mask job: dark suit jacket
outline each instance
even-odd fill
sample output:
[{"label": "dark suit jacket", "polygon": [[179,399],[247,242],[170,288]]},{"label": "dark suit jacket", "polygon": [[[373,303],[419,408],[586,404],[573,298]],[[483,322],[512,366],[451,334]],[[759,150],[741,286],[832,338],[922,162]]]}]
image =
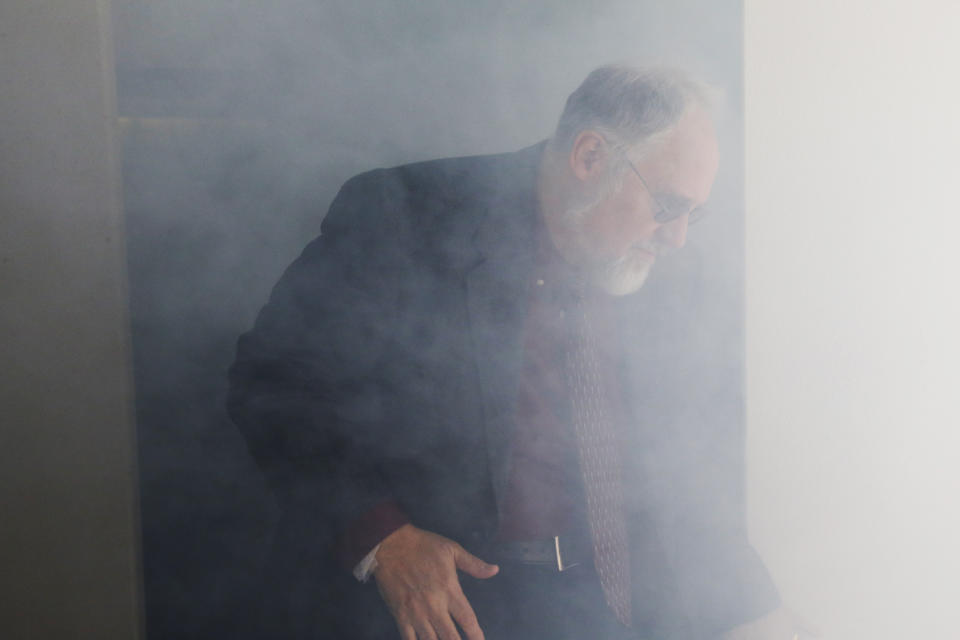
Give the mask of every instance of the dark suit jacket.
[{"label": "dark suit jacket", "polygon": [[[290,637],[381,637],[394,627],[373,586],[359,584],[335,562],[336,538],[352,520],[386,498],[398,502],[416,526],[448,536],[476,552],[495,531],[509,458],[522,331],[537,229],[536,176],[543,145],[511,154],[439,160],[361,174],[345,183],[323,223],[321,234],[285,272],[250,332],[241,337],[230,377],[229,409],[284,510],[272,564],[270,622],[273,634],[288,625]],[[663,310],[626,299],[622,305],[624,340],[642,350],[640,367],[623,366],[636,425],[629,471],[638,623],[655,635],[701,638],[773,608],[777,597],[764,570],[747,543],[743,522],[742,461],[743,441],[739,384],[701,386],[710,376],[690,377],[663,367],[691,344]]]}]

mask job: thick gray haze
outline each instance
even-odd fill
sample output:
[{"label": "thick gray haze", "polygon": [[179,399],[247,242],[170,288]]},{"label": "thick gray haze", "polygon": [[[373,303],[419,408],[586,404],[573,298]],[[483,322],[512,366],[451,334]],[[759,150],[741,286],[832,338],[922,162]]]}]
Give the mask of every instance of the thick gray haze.
[{"label": "thick gray haze", "polygon": [[[246,604],[278,512],[236,431],[222,412],[225,374],[237,335],[248,328],[282,270],[317,233],[329,202],[345,179],[363,170],[429,158],[514,150],[550,136],[567,94],[596,66],[610,61],[663,62],[684,66],[727,91],[727,102],[721,125],[722,167],[711,204],[717,215],[698,228],[684,254],[669,269],[690,274],[691,290],[678,293],[678,300],[695,300],[695,346],[722,375],[716,377],[735,390],[742,376],[740,36],[740,6],[737,2],[598,3],[420,2],[261,2],[116,0],[114,7],[137,396],[148,630],[157,637],[242,631]],[[649,286],[655,296],[665,285],[654,277]]]},{"label": "thick gray haze", "polygon": [[[0,633],[10,637],[135,637],[138,625],[137,528],[132,490],[123,232],[126,227],[134,350],[147,626],[151,638],[247,638],[265,558],[279,512],[236,429],[224,414],[225,374],[237,335],[246,330],[283,268],[317,232],[331,199],[344,180],[362,170],[425,158],[516,149],[547,136],[566,96],[588,70],[608,60],[663,61],[691,68],[728,92],[721,128],[723,164],[712,202],[715,214],[692,234],[688,248],[659,266],[641,296],[663,302],[643,323],[634,355],[675,365],[672,369],[648,368],[635,385],[652,393],[652,415],[684,398],[727,397],[726,417],[749,420],[750,532],[785,597],[823,627],[826,639],[955,638],[960,624],[956,603],[960,529],[956,365],[960,358],[956,194],[958,167],[957,3],[947,0],[818,2],[543,2],[336,2],[225,0],[5,0],[0,3],[0,278],[4,365],[0,381],[3,570]],[[743,224],[741,115],[746,108],[746,230]],[[113,143],[122,142],[123,211]],[[643,442],[639,455],[657,463],[656,438]],[[657,421],[649,437],[673,423]],[[690,338],[677,345],[675,326]],[[748,395],[743,403],[744,350]]]}]

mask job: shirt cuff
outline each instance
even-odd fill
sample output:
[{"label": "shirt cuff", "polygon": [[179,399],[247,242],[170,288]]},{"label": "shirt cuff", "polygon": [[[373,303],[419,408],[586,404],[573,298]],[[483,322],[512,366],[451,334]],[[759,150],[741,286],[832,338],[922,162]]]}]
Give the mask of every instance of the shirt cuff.
[{"label": "shirt cuff", "polygon": [[354,567],[353,574],[358,581],[363,582],[367,582],[377,568],[378,564],[376,558],[376,554],[379,549],[380,545],[378,544]]}]

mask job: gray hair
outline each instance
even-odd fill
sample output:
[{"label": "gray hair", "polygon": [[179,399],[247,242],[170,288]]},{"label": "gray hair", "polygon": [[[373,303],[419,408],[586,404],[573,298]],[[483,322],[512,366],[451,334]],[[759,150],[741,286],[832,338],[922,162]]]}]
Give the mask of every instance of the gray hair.
[{"label": "gray hair", "polygon": [[554,153],[569,153],[575,139],[582,131],[591,130],[600,133],[615,150],[625,154],[629,153],[636,159],[650,152],[668,135],[687,112],[699,107],[712,113],[716,103],[716,90],[678,69],[663,67],[638,68],[622,65],[607,65],[595,69],[569,97],[550,145]]}]

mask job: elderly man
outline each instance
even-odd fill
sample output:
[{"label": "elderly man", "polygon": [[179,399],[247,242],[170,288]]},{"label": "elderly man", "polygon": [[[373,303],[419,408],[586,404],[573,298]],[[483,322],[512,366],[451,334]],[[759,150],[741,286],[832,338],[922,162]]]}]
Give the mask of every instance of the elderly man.
[{"label": "elderly man", "polygon": [[631,303],[657,259],[680,248],[710,194],[719,162],[706,90],[679,72],[610,66],[595,70],[569,98],[553,139],[516,153],[432,161],[362,174],[345,183],[323,223],[322,233],[285,272],[251,331],[240,338],[228,406],[283,507],[268,589],[267,631],[275,637],[447,639],[712,637],[789,639],[795,636],[765,570],[747,543],[742,512],[742,424],[715,406],[738,401],[680,388],[658,401],[646,402],[653,356],[683,338],[655,344],[648,358],[627,357],[652,311]]}]

